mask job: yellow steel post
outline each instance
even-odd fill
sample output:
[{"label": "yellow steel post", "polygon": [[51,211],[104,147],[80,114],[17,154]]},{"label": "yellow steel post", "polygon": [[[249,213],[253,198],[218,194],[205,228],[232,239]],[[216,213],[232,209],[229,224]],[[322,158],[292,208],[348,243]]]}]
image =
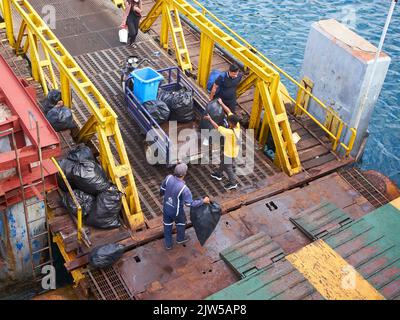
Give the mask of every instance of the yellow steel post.
[{"label": "yellow steel post", "polygon": [[62,99],[64,103],[65,106],[69,107],[73,106],[72,105],[71,88],[69,79],[68,77],[62,69],[62,68],[59,67],[60,73],[60,88]]},{"label": "yellow steel post", "polygon": [[[262,110],[262,106],[260,96],[259,89],[257,85],[255,86],[254,95],[253,105],[252,107],[251,114],[249,122],[249,127],[250,129],[254,129],[256,134],[257,135],[260,128],[260,119]],[[264,118],[267,122],[266,116],[264,112]],[[264,124],[264,128],[263,132],[267,130]]]},{"label": "yellow steel post", "polygon": [[3,16],[6,28],[6,33],[8,41],[11,47],[14,47],[15,45],[14,31],[13,24],[12,14],[10,0],[2,0],[3,8],[2,7],[3,12]]},{"label": "yellow steel post", "polygon": [[39,68],[37,46],[36,47],[37,41],[31,30],[28,29],[28,40],[30,44],[29,46],[30,50],[30,58],[32,75],[35,80],[39,82],[40,82]]},{"label": "yellow steel post", "polygon": [[[17,38],[15,45],[15,51],[17,55],[21,54],[21,51],[22,43],[24,36],[27,36],[26,32],[25,34],[27,27],[27,25],[25,21],[21,21],[23,22],[21,23]],[[29,41],[27,39],[25,44],[25,46],[27,42],[29,45]],[[25,52],[26,54],[26,51]]]},{"label": "yellow steel post", "polygon": [[160,45],[166,50],[168,49],[169,43],[169,33],[168,18],[169,14],[167,6],[166,7],[165,2],[162,6],[162,19],[161,23],[160,40]]},{"label": "yellow steel post", "polygon": [[198,82],[201,87],[206,88],[209,75],[211,70],[213,54],[214,46],[214,41],[202,32],[200,43],[200,54],[199,58],[200,64],[199,62],[197,78],[198,76]]}]

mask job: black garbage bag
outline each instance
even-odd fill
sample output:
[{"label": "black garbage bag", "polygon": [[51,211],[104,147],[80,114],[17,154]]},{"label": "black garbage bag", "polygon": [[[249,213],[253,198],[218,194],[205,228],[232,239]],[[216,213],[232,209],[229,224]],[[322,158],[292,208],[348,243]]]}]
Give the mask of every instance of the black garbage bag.
[{"label": "black garbage bag", "polygon": [[[95,206],[96,198],[95,196],[86,193],[78,189],[73,190],[73,191],[77,200],[81,207],[82,211],[82,216],[85,217],[91,213],[93,212]],[[63,203],[69,213],[74,215],[77,216],[77,208],[71,196],[68,192],[66,192],[63,198]]]},{"label": "black garbage bag", "polygon": [[174,91],[170,91],[164,90],[160,88],[158,91],[158,96],[157,100],[160,101],[164,102],[168,107],[169,109],[171,104],[172,106],[173,102],[174,96]]},{"label": "black garbage bag", "polygon": [[50,91],[45,99],[42,103],[42,106],[45,114],[47,114],[61,99],[61,93],[59,90],[55,89],[54,89]]},{"label": "black garbage bag", "polygon": [[[76,163],[68,159],[63,159],[59,161],[59,165],[64,173],[66,177],[72,188],[74,188],[73,175],[72,171],[75,164]],[[68,191],[68,189],[65,184],[60,174],[57,174],[57,179],[58,185],[64,192]]]},{"label": "black garbage bag", "polygon": [[62,131],[67,129],[71,129],[75,127],[71,110],[69,108],[65,107],[53,107],[46,115],[46,117],[52,126],[57,132]]},{"label": "black garbage bag", "polygon": [[214,202],[209,203],[211,204],[204,204],[201,206],[196,208],[192,207],[190,210],[190,218],[192,223],[195,230],[196,235],[202,247],[206,241],[210,236],[214,230],[218,223],[221,215],[221,208],[219,204]]},{"label": "black garbage bag", "polygon": [[[206,106],[203,116],[208,114],[218,125],[224,125],[225,113],[222,107],[218,102],[216,99],[212,101]],[[214,129],[209,120],[202,119],[200,123],[200,129],[206,129],[210,130]]]},{"label": "black garbage bag", "polygon": [[191,90],[184,88],[179,89],[181,90],[168,92],[169,91],[160,91],[158,99],[166,103],[170,111],[170,120],[181,122],[189,122],[194,120],[195,116],[193,105],[193,94]]},{"label": "black garbage bag", "polygon": [[72,172],[73,176],[73,182],[75,187],[89,194],[96,195],[107,189],[110,185],[106,174],[102,168],[97,162],[90,160],[83,160],[79,162],[75,162]]},{"label": "black garbage bag", "polygon": [[91,226],[103,229],[108,229],[117,228],[121,226],[119,219],[119,215],[122,205],[121,201],[122,197],[122,194],[115,185],[110,185],[108,189],[104,191],[97,195],[95,207],[92,213],[88,217],[86,223]]},{"label": "black garbage bag", "polygon": [[167,121],[168,121],[170,115],[170,111],[168,107],[165,102],[158,100],[152,100],[144,103],[144,107],[158,124],[161,124]]},{"label": "black garbage bag", "polygon": [[110,243],[112,244],[108,244],[101,246],[97,247],[89,253],[89,266],[96,269],[101,269],[112,266],[115,263],[121,258],[124,252],[124,246],[120,244],[116,244]]},{"label": "black garbage bag", "polygon": [[69,160],[78,162],[84,160],[90,160],[94,161],[95,159],[93,154],[90,148],[82,144],[77,147],[69,152],[67,157]]}]

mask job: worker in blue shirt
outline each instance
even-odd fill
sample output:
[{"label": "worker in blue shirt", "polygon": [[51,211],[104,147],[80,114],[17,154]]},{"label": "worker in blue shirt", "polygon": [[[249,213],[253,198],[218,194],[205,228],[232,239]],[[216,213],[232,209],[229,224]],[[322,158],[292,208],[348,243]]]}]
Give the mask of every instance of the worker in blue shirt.
[{"label": "worker in blue shirt", "polygon": [[163,214],[164,234],[165,248],[168,250],[172,249],[172,232],[173,224],[175,221],[177,232],[177,243],[180,244],[186,243],[189,239],[185,235],[186,216],[184,210],[184,205],[191,207],[196,207],[210,203],[210,199],[207,197],[203,197],[205,199],[193,200],[191,191],[186,185],[184,179],[187,173],[188,168],[186,164],[182,163],[177,165],[174,170],[174,175],[168,175],[161,184],[160,191],[160,195],[164,196],[163,207]]}]

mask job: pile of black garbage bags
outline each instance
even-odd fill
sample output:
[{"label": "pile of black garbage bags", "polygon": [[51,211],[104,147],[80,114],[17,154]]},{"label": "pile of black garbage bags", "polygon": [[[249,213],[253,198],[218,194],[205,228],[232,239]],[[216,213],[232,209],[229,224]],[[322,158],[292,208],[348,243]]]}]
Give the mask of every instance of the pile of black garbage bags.
[{"label": "pile of black garbage bags", "polygon": [[75,127],[72,114],[71,109],[63,105],[61,97],[61,92],[55,89],[50,91],[45,99],[41,104],[47,119],[55,130],[57,132],[65,130],[74,128]]},{"label": "pile of black garbage bags", "polygon": [[148,101],[143,104],[144,107],[152,117],[159,125],[169,120],[184,123],[192,121],[195,119],[194,107],[193,98],[193,94],[192,90],[186,88],[182,88],[178,90],[165,90],[160,88],[158,94],[157,100]]},{"label": "pile of black garbage bags", "polygon": [[[106,174],[103,169],[96,161],[89,147],[81,145],[69,152],[68,156],[60,161],[59,164],[72,188],[76,198],[80,205],[82,210],[82,215],[86,224],[97,228],[106,229],[117,228],[121,226],[119,219],[119,214],[121,210],[121,205],[122,194],[115,185],[109,182]],[[62,178],[58,175],[58,184],[60,189],[64,191],[63,202],[68,212],[76,216],[77,214],[77,208]]]}]

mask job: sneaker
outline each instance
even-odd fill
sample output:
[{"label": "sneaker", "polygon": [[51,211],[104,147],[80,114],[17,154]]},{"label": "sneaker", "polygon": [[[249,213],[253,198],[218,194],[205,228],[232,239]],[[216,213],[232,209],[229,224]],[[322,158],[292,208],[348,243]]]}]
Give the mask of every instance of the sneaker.
[{"label": "sneaker", "polygon": [[224,188],[227,190],[236,189],[238,185],[235,183],[236,184],[232,183],[227,183],[229,184],[224,185]]},{"label": "sneaker", "polygon": [[222,179],[222,175],[221,174],[217,172],[213,172],[212,174],[211,172],[211,177],[219,181],[223,180]]},{"label": "sneaker", "polygon": [[167,247],[169,246],[165,246],[166,251],[167,250],[171,250],[172,248],[172,246]]},{"label": "sneaker", "polygon": [[183,240],[179,241],[177,241],[177,244],[183,244],[189,241],[190,239],[191,238],[187,237]]}]

